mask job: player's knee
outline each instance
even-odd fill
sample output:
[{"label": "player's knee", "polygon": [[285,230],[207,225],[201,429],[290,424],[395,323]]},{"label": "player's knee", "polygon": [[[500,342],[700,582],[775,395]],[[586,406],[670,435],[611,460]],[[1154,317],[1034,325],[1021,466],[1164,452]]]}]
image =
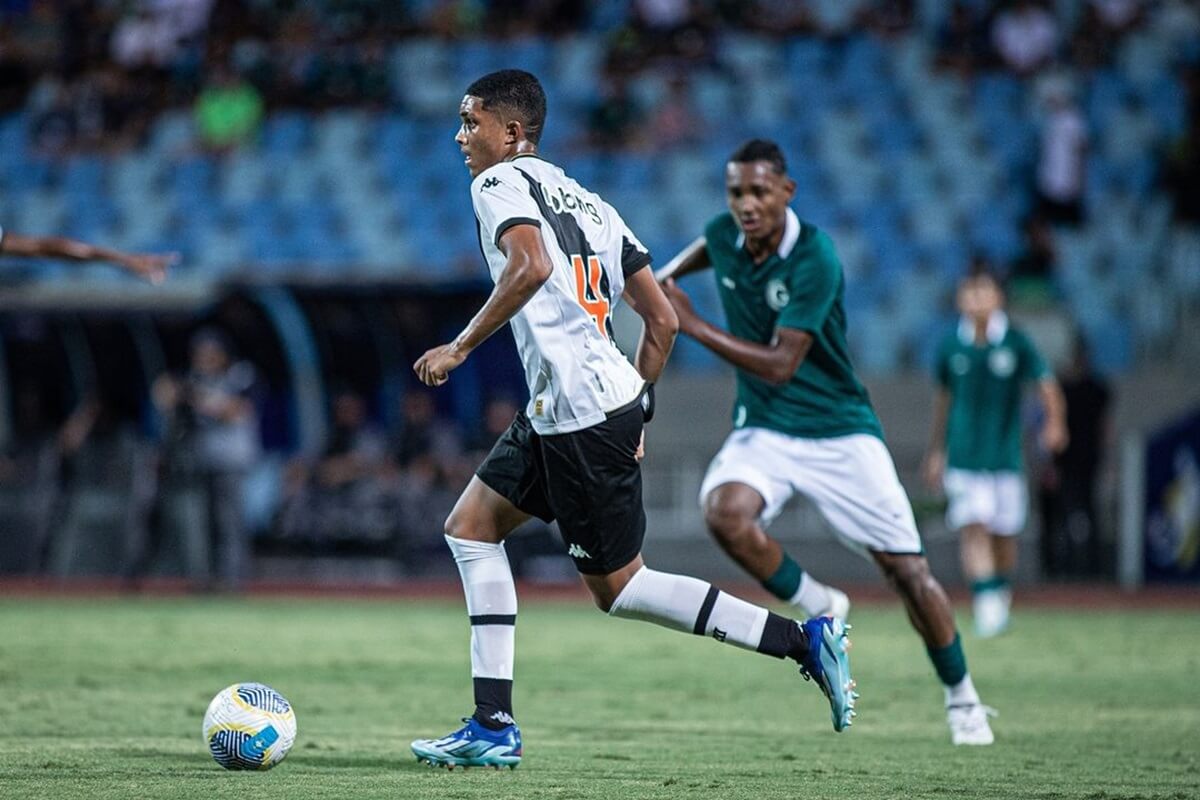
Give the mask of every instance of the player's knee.
[{"label": "player's knee", "polygon": [[616,597],[605,593],[597,592],[593,590],[592,595],[593,602],[598,610],[606,614],[610,612],[615,602]]},{"label": "player's knee", "polygon": [[730,543],[735,542],[751,531],[755,523],[755,510],[745,503],[736,498],[715,493],[709,495],[705,503],[704,510],[705,522],[711,533],[721,541]]},{"label": "player's knee", "polygon": [[926,558],[919,556],[901,556],[888,559],[883,565],[885,574],[890,582],[899,590],[908,594],[918,593],[929,582],[931,575]]},{"label": "player's knee", "polygon": [[493,531],[494,526],[488,520],[480,518],[478,514],[456,507],[448,516],[444,522],[443,529],[446,536],[458,539],[480,541],[491,541],[490,535]]}]

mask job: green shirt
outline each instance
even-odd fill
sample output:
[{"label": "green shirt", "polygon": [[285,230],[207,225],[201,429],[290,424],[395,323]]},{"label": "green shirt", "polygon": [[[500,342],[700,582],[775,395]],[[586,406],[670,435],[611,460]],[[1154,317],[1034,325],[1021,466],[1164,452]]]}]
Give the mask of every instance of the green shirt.
[{"label": "green shirt", "polygon": [[1042,380],[1050,374],[1045,362],[1025,334],[1008,325],[1006,316],[999,314],[990,322],[987,343],[975,345],[972,326],[964,321],[942,341],[936,361],[936,379],[951,395],[946,437],[947,463],[952,468],[975,471],[1020,471],[1022,467],[1021,426],[1021,395],[1024,382]]},{"label": "green shirt", "polygon": [[737,370],[737,397],[733,415],[735,428],[763,427],[801,438],[825,438],[864,433],[882,438],[882,429],[869,400],[868,393],[854,374],[846,341],[846,316],[843,303],[844,276],[831,239],[813,225],[801,222],[789,208],[784,237],[778,252],[757,265],[743,247],[743,237],[731,214],[723,213],[710,222],[705,231],[707,250],[714,271],[729,330],[734,336],[761,344],[770,344],[779,326],[798,329],[813,335],[813,345],[789,382],[776,386],[741,370]]}]

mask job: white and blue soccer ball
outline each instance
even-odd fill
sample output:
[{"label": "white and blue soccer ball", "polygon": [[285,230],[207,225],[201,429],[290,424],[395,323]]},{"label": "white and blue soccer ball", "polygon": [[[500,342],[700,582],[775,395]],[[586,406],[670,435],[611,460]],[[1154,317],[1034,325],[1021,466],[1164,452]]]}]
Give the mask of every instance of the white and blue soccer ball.
[{"label": "white and blue soccer ball", "polygon": [[295,714],[289,702],[280,694],[270,687],[260,683],[237,683],[225,688],[213,698],[205,715],[202,731],[205,743],[214,759],[224,768],[232,770],[267,770],[281,762],[293,745],[297,731]]}]

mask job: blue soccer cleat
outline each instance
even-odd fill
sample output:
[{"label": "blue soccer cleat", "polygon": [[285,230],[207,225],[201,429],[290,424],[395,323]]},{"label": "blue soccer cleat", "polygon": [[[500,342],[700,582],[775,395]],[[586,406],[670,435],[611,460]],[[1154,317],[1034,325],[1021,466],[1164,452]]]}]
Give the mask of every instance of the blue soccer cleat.
[{"label": "blue soccer cleat", "polygon": [[411,748],[418,761],[433,766],[443,766],[451,770],[457,766],[467,767],[478,766],[498,769],[503,766],[515,769],[522,759],[522,745],[520,732],[516,724],[510,724],[499,730],[490,730],[471,717],[462,719],[467,724],[462,728],[439,739],[419,739],[412,742]]},{"label": "blue soccer cleat", "polygon": [[828,616],[812,618],[800,625],[809,639],[809,651],[801,662],[800,672],[808,680],[813,680],[819,686],[830,702],[834,730],[840,732],[850,726],[856,713],[855,708],[858,693],[854,691],[856,684],[850,674],[848,651],[850,643],[846,633],[851,627],[840,620]]}]

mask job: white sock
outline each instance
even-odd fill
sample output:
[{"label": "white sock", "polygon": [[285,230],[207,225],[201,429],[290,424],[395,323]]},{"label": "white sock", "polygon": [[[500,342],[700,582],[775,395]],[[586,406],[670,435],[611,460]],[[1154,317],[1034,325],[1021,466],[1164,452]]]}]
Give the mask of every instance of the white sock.
[{"label": "white sock", "polygon": [[975,705],[980,703],[980,698],[968,673],[957,685],[944,687],[945,693],[945,706]]},{"label": "white sock", "polygon": [[609,612],[611,616],[647,621],[676,630],[713,637],[746,649],[759,651],[769,611],[717,590],[708,583],[699,579],[656,571],[643,567],[631,579],[614,602]]},{"label": "white sock", "polygon": [[828,586],[818,581],[805,571],[802,575],[799,587],[795,594],[787,601],[792,605],[800,607],[809,617],[814,616],[829,609],[832,601]]},{"label": "white sock", "polygon": [[500,723],[512,723],[511,692],[513,670],[517,601],[514,581],[503,545],[467,540],[446,536],[446,541],[453,554],[461,575],[471,627],[471,664],[478,717]]}]

